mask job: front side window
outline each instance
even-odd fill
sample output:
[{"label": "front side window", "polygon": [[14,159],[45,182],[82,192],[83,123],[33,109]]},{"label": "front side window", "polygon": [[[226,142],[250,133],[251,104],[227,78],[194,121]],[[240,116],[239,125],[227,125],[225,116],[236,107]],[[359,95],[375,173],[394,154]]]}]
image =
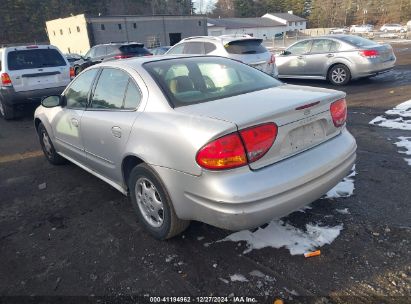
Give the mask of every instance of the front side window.
[{"label": "front side window", "polygon": [[88,97],[93,81],[99,69],[92,69],[87,71],[86,71],[77,77],[70,85],[66,91],[65,95],[66,103],[66,108],[84,109],[87,105]]},{"label": "front side window", "polygon": [[107,53],[106,49],[108,48],[105,46],[100,46],[96,48],[95,55],[97,57],[105,56]]},{"label": "front side window", "polygon": [[91,108],[98,109],[123,109],[123,102],[126,90],[129,80],[129,76],[124,72],[118,69],[109,68],[105,68],[100,75],[92,99]]},{"label": "front side window", "polygon": [[170,49],[168,53],[166,54],[183,54],[184,44],[185,43],[180,43],[182,44],[179,44]]},{"label": "front side window", "polygon": [[311,47],[311,40],[306,40],[295,44],[286,50],[292,55],[300,55],[305,54],[309,52]]},{"label": "front side window", "polygon": [[196,57],[192,58],[187,58],[156,61],[145,63],[143,66],[150,74],[162,89],[172,106],[176,107],[211,101],[269,88],[281,85],[282,83],[265,73],[236,61],[217,57]]},{"label": "front side window", "polygon": [[8,70],[15,70],[32,69],[50,67],[66,66],[66,62],[62,56],[57,50],[53,49],[32,49],[28,50],[22,50],[12,51],[7,54]]}]

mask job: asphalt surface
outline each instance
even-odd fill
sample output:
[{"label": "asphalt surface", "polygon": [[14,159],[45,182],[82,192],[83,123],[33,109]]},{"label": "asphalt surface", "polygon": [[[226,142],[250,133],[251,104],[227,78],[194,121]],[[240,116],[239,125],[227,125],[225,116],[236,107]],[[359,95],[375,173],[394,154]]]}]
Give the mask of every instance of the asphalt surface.
[{"label": "asphalt surface", "polygon": [[[369,121],[398,104],[411,98],[411,45],[394,45],[398,60],[395,71],[371,79],[356,81],[341,89],[346,91],[349,108],[348,128],[356,138],[358,145],[354,195],[348,198],[322,199],[312,203],[312,209],[291,214],[283,220],[296,227],[304,228],[307,223],[319,223],[332,226],[343,224],[343,230],[334,242],[321,248],[322,255],[307,259],[300,255],[291,255],[287,249],[266,248],[243,253],[246,247],[244,242],[217,242],[231,233],[195,221],[182,235],[166,241],[156,241],[142,229],[127,198],[103,182],[74,165],[51,166],[39,152],[40,148],[32,122],[32,110],[26,111],[20,119],[8,122],[0,119],[0,296],[29,295],[89,295],[118,297],[122,295],[185,296],[262,296],[269,301],[279,298],[289,301],[318,301],[325,304],[319,297],[326,297],[333,302],[385,302],[406,303],[411,301],[411,211],[411,169],[392,141],[399,136],[410,136],[410,131],[392,130],[369,125]],[[288,83],[328,87],[332,86],[322,81],[287,81]],[[242,274],[249,281],[243,282],[229,280],[232,274]],[[267,276],[262,278],[250,275],[254,269]],[[337,209],[349,208],[350,214],[338,214]]]}]

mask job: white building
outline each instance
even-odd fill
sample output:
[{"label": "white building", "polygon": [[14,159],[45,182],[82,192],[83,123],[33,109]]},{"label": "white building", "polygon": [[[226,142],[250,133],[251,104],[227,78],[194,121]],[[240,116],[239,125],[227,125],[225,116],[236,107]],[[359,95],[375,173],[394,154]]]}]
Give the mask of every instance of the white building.
[{"label": "white building", "polygon": [[274,37],[279,34],[290,31],[306,29],[307,20],[292,14],[292,12],[287,13],[268,13],[260,18],[226,18],[212,19],[208,18],[207,22],[208,34],[210,36],[231,35],[236,34],[247,34],[254,37],[262,39],[269,39]]},{"label": "white building", "polygon": [[264,39],[268,39],[273,37],[286,31],[286,26],[276,21],[265,18],[231,18],[211,19],[209,18],[207,22],[208,32],[208,36],[232,35],[237,34],[247,34],[256,38]]},{"label": "white building", "polygon": [[281,24],[285,26],[287,31],[301,30],[306,29],[307,21],[307,20],[301,17],[294,15],[291,10],[290,12],[286,13],[268,13],[262,16],[262,18],[264,18],[272,20]]}]

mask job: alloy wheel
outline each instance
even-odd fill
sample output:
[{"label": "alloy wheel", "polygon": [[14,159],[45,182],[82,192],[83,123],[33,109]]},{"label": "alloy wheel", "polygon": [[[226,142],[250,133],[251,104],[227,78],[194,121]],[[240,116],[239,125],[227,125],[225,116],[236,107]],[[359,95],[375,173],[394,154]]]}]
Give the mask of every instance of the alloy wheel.
[{"label": "alloy wheel", "polygon": [[343,83],[345,80],[347,76],[347,75],[346,71],[342,68],[337,68],[333,70],[331,74],[332,81],[338,84]]},{"label": "alloy wheel", "polygon": [[158,191],[154,185],[149,179],[145,178],[139,178],[135,185],[135,190],[136,200],[141,213],[146,222],[153,227],[158,228],[163,224],[164,220],[164,207],[160,195]]}]

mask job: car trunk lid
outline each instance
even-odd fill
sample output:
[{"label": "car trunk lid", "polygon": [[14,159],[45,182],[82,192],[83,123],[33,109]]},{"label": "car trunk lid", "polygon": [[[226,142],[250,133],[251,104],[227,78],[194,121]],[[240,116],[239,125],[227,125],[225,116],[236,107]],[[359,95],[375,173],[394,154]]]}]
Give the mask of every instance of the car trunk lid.
[{"label": "car trunk lid", "polygon": [[234,123],[239,130],[268,122],[274,122],[278,127],[277,137],[271,149],[260,159],[250,164],[250,169],[258,169],[301,152],[319,144],[333,137],[339,133],[340,129],[334,126],[330,112],[330,104],[346,95],[342,92],[318,88],[311,88],[299,86],[284,85],[277,87],[253,92],[236,96],[175,109],[176,111],[188,114],[203,116]]}]

